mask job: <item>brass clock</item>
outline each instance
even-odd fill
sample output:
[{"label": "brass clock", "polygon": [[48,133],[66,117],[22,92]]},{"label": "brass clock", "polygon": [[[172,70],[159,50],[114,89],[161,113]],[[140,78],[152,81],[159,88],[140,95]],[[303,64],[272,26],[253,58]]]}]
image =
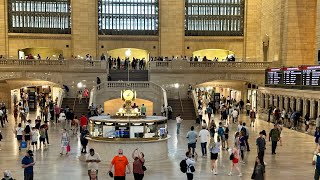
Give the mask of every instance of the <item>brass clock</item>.
[{"label": "brass clock", "polygon": [[122,99],[124,99],[126,101],[133,101],[136,97],[136,92],[131,90],[123,90],[122,93]]}]

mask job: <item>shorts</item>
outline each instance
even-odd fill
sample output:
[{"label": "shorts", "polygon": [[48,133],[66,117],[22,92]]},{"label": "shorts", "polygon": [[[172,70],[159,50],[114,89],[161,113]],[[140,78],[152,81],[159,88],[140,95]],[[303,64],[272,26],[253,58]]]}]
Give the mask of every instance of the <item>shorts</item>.
[{"label": "shorts", "polygon": [[190,143],[192,144],[188,144],[188,149],[193,148],[195,149],[196,147],[196,143]]},{"label": "shorts", "polygon": [[31,145],[37,145],[37,141],[33,142],[31,142]]},{"label": "shorts", "polygon": [[226,140],[228,140],[228,135],[230,134],[224,134],[225,141]]},{"label": "shorts", "polygon": [[211,158],[209,159],[213,160],[217,160],[218,156],[218,153],[211,153]]},{"label": "shorts", "polygon": [[232,164],[236,164],[240,161],[239,160],[238,158],[233,158],[232,162],[234,163]]},{"label": "shorts", "polygon": [[41,142],[45,143],[45,138],[41,138],[40,136],[40,144]]},{"label": "shorts", "polygon": [[25,141],[29,141],[30,139],[30,135],[25,135],[24,138],[25,136]]},{"label": "shorts", "polygon": [[23,135],[17,135],[17,139],[18,141],[23,139]]}]

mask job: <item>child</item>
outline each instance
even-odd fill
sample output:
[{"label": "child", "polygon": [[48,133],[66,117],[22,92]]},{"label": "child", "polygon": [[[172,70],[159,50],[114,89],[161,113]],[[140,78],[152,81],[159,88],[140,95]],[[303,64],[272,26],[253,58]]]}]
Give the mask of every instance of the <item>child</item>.
[{"label": "child", "polygon": [[[32,130],[31,134],[32,138],[31,137],[32,141],[31,144],[32,146],[33,152],[34,150],[35,149],[37,150],[37,144],[39,137],[39,132],[37,128],[33,127]],[[33,147],[35,146],[35,148]]]}]

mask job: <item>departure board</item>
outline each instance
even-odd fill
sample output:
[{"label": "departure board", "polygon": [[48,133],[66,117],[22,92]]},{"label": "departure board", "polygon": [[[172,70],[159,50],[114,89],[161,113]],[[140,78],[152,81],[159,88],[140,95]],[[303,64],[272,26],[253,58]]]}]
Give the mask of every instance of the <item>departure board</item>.
[{"label": "departure board", "polygon": [[302,72],[299,68],[295,67],[296,68],[283,68],[283,84],[286,85],[302,85]]},{"label": "departure board", "polygon": [[266,73],[266,84],[272,85],[276,85],[281,84],[284,82],[282,81],[283,71],[279,68],[271,68],[273,69],[268,69]]},{"label": "departure board", "polygon": [[302,77],[303,85],[308,86],[319,86],[320,82],[320,66],[304,66],[302,72]]}]

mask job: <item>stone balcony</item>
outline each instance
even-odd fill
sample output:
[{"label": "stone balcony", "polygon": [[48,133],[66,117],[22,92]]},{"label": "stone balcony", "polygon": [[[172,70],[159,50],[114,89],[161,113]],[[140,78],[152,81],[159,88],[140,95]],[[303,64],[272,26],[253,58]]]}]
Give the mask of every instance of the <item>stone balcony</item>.
[{"label": "stone balcony", "polygon": [[0,70],[3,71],[22,71],[20,70],[27,71],[38,71],[65,72],[79,71],[90,72],[106,72],[107,66],[107,65],[106,61],[102,61],[98,60],[94,61],[76,60],[32,60],[26,59],[28,60],[10,59],[0,59]]}]

